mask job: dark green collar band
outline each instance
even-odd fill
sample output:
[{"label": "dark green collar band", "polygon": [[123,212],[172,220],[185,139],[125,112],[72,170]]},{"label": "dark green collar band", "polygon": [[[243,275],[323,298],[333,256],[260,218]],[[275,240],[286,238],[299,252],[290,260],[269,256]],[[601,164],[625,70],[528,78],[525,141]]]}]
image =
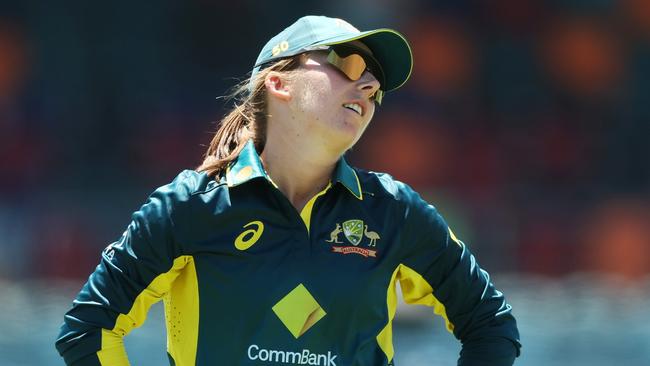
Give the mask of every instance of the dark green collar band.
[{"label": "dark green collar band", "polygon": [[[252,140],[249,140],[244,147],[238,157],[229,167],[226,172],[226,179],[228,186],[233,187],[244,183],[255,178],[263,177],[271,181],[264,168]],[[362,191],[358,177],[353,168],[341,157],[336,166],[333,176],[333,182],[339,182],[344,186],[356,197],[361,200],[363,199]]]}]

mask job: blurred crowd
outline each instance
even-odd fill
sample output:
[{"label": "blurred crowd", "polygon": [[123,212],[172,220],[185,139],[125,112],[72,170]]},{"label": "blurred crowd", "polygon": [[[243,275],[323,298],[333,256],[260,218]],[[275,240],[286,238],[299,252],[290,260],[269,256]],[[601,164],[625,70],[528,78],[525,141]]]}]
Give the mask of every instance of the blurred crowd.
[{"label": "blurred crowd", "polygon": [[410,81],[401,90],[387,95],[365,136],[347,158],[358,167],[388,172],[416,188],[441,211],[459,236],[474,250],[487,270],[556,276],[585,271],[609,273],[635,280],[650,274],[650,2],[646,0],[486,1],[364,0],[352,3],[341,0],[319,1],[221,1],[209,0],[137,2],[123,0],[101,3],[70,0],[58,5],[36,0],[0,2],[0,278],[83,278],[98,263],[100,250],[121,235],[133,212],[153,189],[170,181],[182,169],[197,167],[219,119],[231,103],[219,97],[249,72],[264,42],[298,17],[310,13],[342,17],[362,29],[386,25],[402,31],[411,43],[416,64]]}]

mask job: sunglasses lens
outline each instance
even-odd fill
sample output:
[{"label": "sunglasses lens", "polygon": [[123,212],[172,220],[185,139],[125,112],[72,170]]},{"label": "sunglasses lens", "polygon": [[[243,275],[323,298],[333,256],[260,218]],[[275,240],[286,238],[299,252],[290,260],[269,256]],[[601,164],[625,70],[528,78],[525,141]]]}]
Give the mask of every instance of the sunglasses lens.
[{"label": "sunglasses lens", "polygon": [[350,80],[355,81],[359,79],[367,68],[365,60],[360,55],[356,54],[351,54],[347,56],[343,57],[340,56],[333,50],[328,53],[328,62],[334,66],[346,75]]},{"label": "sunglasses lens", "polygon": [[[357,53],[358,51],[351,48],[343,48],[339,49],[331,49],[327,58],[328,62],[347,76],[350,80],[354,81],[359,80],[365,71],[367,70],[383,85],[384,76],[383,71],[378,63],[373,57],[367,55],[367,59]],[[381,104],[384,94],[383,90],[378,89],[372,97],[372,98],[377,104]]]}]

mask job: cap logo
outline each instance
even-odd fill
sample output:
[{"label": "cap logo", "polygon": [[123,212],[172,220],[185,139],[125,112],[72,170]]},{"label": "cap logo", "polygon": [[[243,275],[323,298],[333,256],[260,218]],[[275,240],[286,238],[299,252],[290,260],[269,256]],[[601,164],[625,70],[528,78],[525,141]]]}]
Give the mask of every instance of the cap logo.
[{"label": "cap logo", "polygon": [[286,41],[282,41],[277,45],[272,48],[272,56],[276,56],[282,52],[286,51],[289,47],[289,43]]},{"label": "cap logo", "polygon": [[334,20],[337,26],[345,29],[352,32],[359,33],[360,31],[349,23],[344,20],[338,18]]}]

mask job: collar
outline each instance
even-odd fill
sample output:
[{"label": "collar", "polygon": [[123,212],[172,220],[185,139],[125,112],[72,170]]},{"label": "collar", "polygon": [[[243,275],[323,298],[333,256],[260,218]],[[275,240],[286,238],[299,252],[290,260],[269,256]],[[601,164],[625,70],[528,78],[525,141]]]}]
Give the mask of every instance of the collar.
[{"label": "collar", "polygon": [[334,172],[334,180],[340,183],[344,186],[359,200],[363,200],[363,195],[360,183],[358,176],[356,172],[346,161],[344,157],[341,157],[338,162]]},{"label": "collar", "polygon": [[249,140],[245,145],[236,159],[228,167],[226,171],[226,180],[229,187],[233,187],[244,183],[255,178],[264,177],[270,181],[270,177],[266,174],[260,158],[255,148],[253,141]]},{"label": "collar", "polygon": [[[235,161],[231,163],[226,172],[226,181],[229,187],[233,187],[244,183],[255,178],[263,177],[272,182],[270,178],[265,171],[258,153],[255,148],[253,141],[249,140],[244,147]],[[359,180],[356,171],[341,157],[336,166],[333,177],[333,180],[340,183],[348,189],[357,199],[362,200],[363,196]]]}]

